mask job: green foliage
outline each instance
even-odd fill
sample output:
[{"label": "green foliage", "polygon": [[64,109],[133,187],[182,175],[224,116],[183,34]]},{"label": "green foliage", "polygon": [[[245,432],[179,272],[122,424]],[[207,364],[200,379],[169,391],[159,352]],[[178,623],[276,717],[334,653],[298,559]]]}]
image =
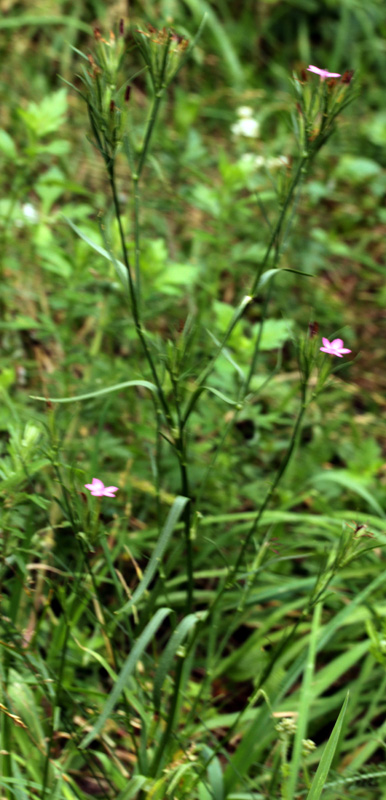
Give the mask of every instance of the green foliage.
[{"label": "green foliage", "polygon": [[[323,3],[319,0],[244,3],[163,0],[133,8],[130,33],[119,22],[118,4],[62,2],[35,10],[6,1],[2,30],[0,260],[1,265],[0,372],[1,619],[0,624],[0,787],[4,798],[85,800],[95,796],[125,800],[236,800],[378,798],[386,783],[381,758],[385,734],[384,473],[384,373],[383,364],[385,137],[383,46],[385,27],[381,3]],[[353,82],[329,84],[301,69],[314,63],[342,72],[356,69]],[[343,360],[320,354],[321,337],[343,338],[354,355]],[[92,497],[84,487],[95,476],[119,488],[115,497]],[[240,133],[245,106],[255,134]]]}]

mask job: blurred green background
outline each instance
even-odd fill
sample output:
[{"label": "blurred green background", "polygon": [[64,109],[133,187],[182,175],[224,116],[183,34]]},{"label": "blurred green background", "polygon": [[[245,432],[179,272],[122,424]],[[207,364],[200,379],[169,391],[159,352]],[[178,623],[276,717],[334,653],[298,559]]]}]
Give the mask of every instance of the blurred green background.
[{"label": "blurred green background", "polygon": [[[113,267],[78,238],[63,217],[69,218],[102,247],[101,219],[117,253],[119,247],[106,178],[99,155],[88,141],[86,113],[78,97],[60,79],[73,81],[80,63],[72,47],[88,50],[95,24],[106,31],[122,18],[134,26],[171,24],[191,40],[206,11],[206,25],[198,45],[163,106],[146,175],[142,219],[144,238],[142,261],[146,322],[162,350],[168,337],[175,338],[187,313],[198,309],[202,326],[197,347],[208,347],[207,325],[217,335],[228,321],[232,305],[248,287],[268,238],[258,196],[271,211],[296,149],[292,128],[294,106],[290,78],[311,62],[334,71],[356,70],[359,96],[345,114],[305,186],[298,208],[298,219],[284,254],[283,264],[313,274],[314,280],[286,274],[278,284],[263,343],[264,355],[255,389],[277,362],[277,348],[285,345],[282,372],[246,413],[250,425],[235,431],[232,446],[219,459],[217,479],[204,503],[217,508],[230,466],[240,465],[240,484],[232,487],[232,505],[255,496],[283,443],[271,435],[276,424],[286,439],[296,366],[291,338],[306,330],[310,320],[318,320],[321,334],[331,338],[337,330],[357,357],[309,416],[308,446],[296,466],[296,484],[320,478],[321,465],[354,473],[382,504],[384,489],[384,361],[385,309],[384,263],[386,211],[384,73],[385,27],[384,2],[319,2],[172,2],[116,3],[5,3],[0,23],[2,128],[0,139],[2,157],[0,215],[2,279],[1,359],[3,388],[13,400],[0,411],[0,426],[4,431],[13,419],[25,420],[26,403],[36,421],[45,418],[40,406],[29,402],[28,395],[67,396],[138,376],[142,368],[133,330]],[[135,478],[152,480],[151,465],[141,439],[148,436],[146,403],[133,396],[116,395],[86,404],[74,419],[72,406],[57,409],[58,435],[64,439],[69,463],[81,462],[95,470],[102,453],[110,472],[123,472],[135,462]],[[199,460],[210,453],[218,415],[227,411],[213,395],[195,419],[195,449]],[[233,346],[241,351],[242,366],[250,359],[252,331],[261,314],[257,304],[233,336]],[[147,112],[146,81],[141,77],[135,80],[131,101],[131,124],[140,132]],[[232,133],[242,106],[248,106],[260,129],[257,138]],[[220,359],[213,384],[233,392],[235,372],[226,359]],[[125,222],[130,240],[130,192],[126,163],[121,160],[121,202],[129,204]],[[343,509],[345,498],[331,481],[326,494],[314,491],[321,512],[333,493]],[[165,488],[176,492],[176,468],[166,455]],[[146,519],[146,501],[133,487],[133,499]],[[138,53],[130,52],[128,78],[138,67]]]},{"label": "blurred green background", "polygon": [[[221,550],[231,556],[246,528],[241,515],[255,510],[286,450],[299,404],[296,341],[316,319],[321,337],[341,336],[352,351],[350,366],[337,374],[326,393],[308,411],[299,450],[275,496],[268,532],[281,542],[283,559],[273,557],[250,617],[232,639],[216,678],[224,714],[236,712],[250,695],[268,630],[278,642],[287,612],[291,625],[346,523],[361,520],[384,537],[386,376],[385,365],[386,132],[385,87],[386,16],[384,0],[240,0],[109,3],[87,0],[27,3],[3,0],[0,27],[0,190],[0,396],[0,484],[7,555],[17,565],[18,549],[31,548],[33,559],[73,565],[73,543],[67,534],[54,465],[58,458],[69,491],[75,498],[94,475],[121,487],[116,499],[103,505],[102,522],[134,586],[137,579],[124,548],[144,567],[154,549],[156,520],[153,408],[146,392],[123,391],[51,410],[30,396],[68,397],[148,375],[114,266],[76,234],[67,219],[102,249],[105,236],[120,259],[118,235],[107,179],[99,155],[90,142],[85,106],[63,80],[75,83],[80,61],[75,49],[91,51],[94,25],[107,32],[123,18],[127,28],[172,25],[177,32],[192,40],[206,12],[206,25],[195,49],[164,102],[145,175],[141,216],[144,317],[152,344],[165,360],[168,339],[177,340],[188,313],[196,313],[199,324],[185,373],[193,379],[228,323],[233,307],[247,290],[265,252],[268,231],[260,200],[272,216],[298,150],[292,128],[296,117],[291,77],[311,64],[336,72],[355,69],[359,95],[346,111],[303,188],[281,264],[311,274],[311,278],[282,272],[264,329],[261,360],[251,387],[260,395],[244,409],[216,463],[200,505],[205,516],[194,555],[196,570],[224,568]],[[348,679],[357,691],[346,721],[348,736],[334,766],[358,768],[383,763],[384,675],[383,633],[384,601],[377,584],[377,605],[362,607],[322,655],[325,696],[316,699],[310,731],[319,746],[327,739],[344,698]],[[189,467],[193,495],[232,411],[217,395],[207,394],[192,418]],[[325,605],[330,620],[383,571],[383,551],[379,548],[346,569]],[[246,370],[262,306],[255,302],[230,338],[229,353]],[[72,644],[68,683],[79,679],[79,697],[88,685],[107,687],[105,675]],[[139,139],[148,110],[148,85],[143,74],[135,80],[130,100],[130,125]],[[165,445],[162,454],[162,514],[181,490],[175,459]],[[221,356],[212,377],[212,386],[234,398],[238,373],[229,359]],[[124,158],[118,180],[127,239],[132,249],[131,183]],[[178,572],[182,546],[172,545],[168,566],[173,602],[183,608]],[[240,110],[247,106],[256,124],[254,137],[240,134]],[[49,643],[52,619],[57,624],[60,614],[53,601],[49,619],[37,631]],[[342,797],[380,797],[368,788],[342,790]],[[126,80],[138,69],[138,52],[129,49]],[[331,660],[352,652],[336,680]],[[204,604],[212,595],[212,583],[202,580],[198,588]],[[365,620],[374,623],[371,655],[366,650]],[[76,633],[87,648],[92,624],[88,620]],[[277,610],[276,591],[286,584],[286,606]],[[47,648],[49,669],[57,669],[55,646]],[[213,522],[211,515],[232,512],[237,519]],[[20,744],[28,768],[30,740]],[[87,792],[88,774],[78,781]],[[295,646],[304,646],[303,627]],[[99,631],[95,649],[104,647]],[[277,366],[269,385],[262,384]],[[38,701],[33,718],[42,712]],[[306,558],[291,557],[306,550]]]}]

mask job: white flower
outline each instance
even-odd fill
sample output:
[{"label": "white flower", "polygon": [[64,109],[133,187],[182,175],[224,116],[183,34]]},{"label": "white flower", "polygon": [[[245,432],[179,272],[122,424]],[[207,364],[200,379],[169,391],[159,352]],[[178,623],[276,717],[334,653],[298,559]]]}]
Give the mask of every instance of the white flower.
[{"label": "white flower", "polygon": [[236,112],[239,117],[242,118],[249,118],[253,117],[253,109],[250,107],[246,106],[242,106],[238,108],[237,108]]},{"label": "white flower", "polygon": [[24,217],[29,223],[36,224],[39,220],[39,215],[35,207],[30,203],[26,203],[22,205],[22,212]]},{"label": "white flower", "polygon": [[231,126],[231,131],[234,135],[239,136],[243,136],[251,138],[255,138],[259,136],[260,129],[260,125],[258,121],[249,117],[241,118]]},{"label": "white flower", "polygon": [[285,166],[289,166],[289,159],[287,156],[269,157],[267,158],[261,155],[255,155],[251,153],[246,153],[241,156],[241,161],[245,161],[256,169],[266,168],[267,169],[274,169]]},{"label": "white flower", "polygon": [[267,160],[267,164],[268,168],[273,169],[277,167],[286,166],[290,165],[289,164],[289,158],[286,156],[281,156],[277,157],[272,157]]}]

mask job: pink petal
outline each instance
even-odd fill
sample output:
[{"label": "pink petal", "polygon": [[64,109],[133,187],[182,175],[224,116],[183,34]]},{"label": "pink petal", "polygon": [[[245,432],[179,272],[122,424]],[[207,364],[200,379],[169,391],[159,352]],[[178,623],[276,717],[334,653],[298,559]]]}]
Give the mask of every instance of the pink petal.
[{"label": "pink petal", "polygon": [[323,337],[322,340],[324,347],[330,347],[330,342],[327,338]]},{"label": "pink petal", "polygon": [[119,490],[119,487],[111,486],[104,488],[104,495],[110,497],[115,497],[114,491],[115,492]]},{"label": "pink petal", "polygon": [[346,348],[340,348],[340,353],[343,354],[351,353],[352,351],[350,349]]},{"label": "pink petal", "polygon": [[344,343],[343,340],[338,338],[339,339],[336,339],[331,342],[331,346],[335,349],[340,349],[342,348]]},{"label": "pink petal", "polygon": [[320,76],[321,80],[323,81],[327,78],[329,78],[340,77],[340,73],[336,73],[330,72],[327,70],[318,68],[318,67],[311,65],[306,69]]},{"label": "pink petal", "polygon": [[92,484],[86,484],[83,486],[92,492],[94,488],[94,485]]},{"label": "pink petal", "polygon": [[320,351],[330,354],[335,354],[335,351],[332,350],[331,347],[322,347],[321,346]]}]

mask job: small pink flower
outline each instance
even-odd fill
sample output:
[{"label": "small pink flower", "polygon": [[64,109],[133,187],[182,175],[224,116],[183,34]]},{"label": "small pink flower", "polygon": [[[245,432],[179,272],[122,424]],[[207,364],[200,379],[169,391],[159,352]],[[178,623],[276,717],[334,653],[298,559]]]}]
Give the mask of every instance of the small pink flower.
[{"label": "small pink flower", "polygon": [[84,484],[85,488],[89,489],[92,496],[100,497],[102,496],[111,497],[115,497],[115,492],[118,491],[118,487],[112,486],[105,487],[103,483],[100,479],[94,478],[93,479],[91,484]]},{"label": "small pink flower", "polygon": [[334,340],[331,342],[327,339],[323,337],[322,340],[324,346],[320,348],[321,351],[338,357],[343,357],[343,355],[352,352],[351,350],[343,347],[344,343],[343,340],[339,338]]},{"label": "small pink flower", "polygon": [[315,66],[309,65],[310,66],[306,69],[320,76],[321,81],[323,81],[327,78],[334,78],[341,77],[341,74],[337,73],[333,73],[323,69],[321,69]]}]

